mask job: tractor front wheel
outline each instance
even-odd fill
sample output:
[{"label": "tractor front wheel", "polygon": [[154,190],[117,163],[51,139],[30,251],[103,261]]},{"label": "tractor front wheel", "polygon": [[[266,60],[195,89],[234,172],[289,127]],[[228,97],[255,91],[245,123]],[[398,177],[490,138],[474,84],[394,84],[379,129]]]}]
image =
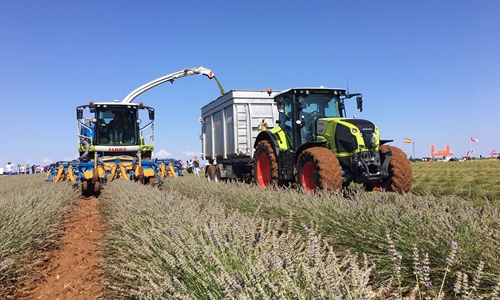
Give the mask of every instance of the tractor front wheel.
[{"label": "tractor front wheel", "polygon": [[255,150],[254,157],[254,177],[255,183],[259,185],[260,187],[265,188],[270,185],[274,186],[278,186],[278,165],[275,153],[272,147],[268,141],[264,140],[258,143]]},{"label": "tractor front wheel", "polygon": [[297,164],[297,183],[308,193],[312,193],[319,189],[329,191],[337,191],[342,189],[342,170],[339,161],[333,152],[329,149],[322,147],[314,147],[304,150],[299,156]]},{"label": "tractor front wheel", "polygon": [[389,164],[389,176],[381,182],[373,182],[364,184],[366,190],[369,191],[376,190],[400,193],[408,193],[412,185],[412,170],[410,161],[402,150],[395,146],[383,145],[380,148],[381,163],[383,163],[387,157],[388,152],[391,151],[391,156]]}]

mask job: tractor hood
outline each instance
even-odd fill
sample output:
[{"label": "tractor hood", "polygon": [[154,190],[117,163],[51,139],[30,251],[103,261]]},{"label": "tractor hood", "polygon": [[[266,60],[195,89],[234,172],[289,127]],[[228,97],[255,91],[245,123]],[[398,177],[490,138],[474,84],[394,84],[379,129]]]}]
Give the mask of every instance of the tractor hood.
[{"label": "tractor hood", "polygon": [[317,122],[317,136],[321,139],[325,139],[332,147],[337,155],[342,156],[348,156],[358,152],[373,151],[378,151],[379,143],[379,135],[377,127],[371,122],[367,120],[359,119],[333,118],[320,118]]}]

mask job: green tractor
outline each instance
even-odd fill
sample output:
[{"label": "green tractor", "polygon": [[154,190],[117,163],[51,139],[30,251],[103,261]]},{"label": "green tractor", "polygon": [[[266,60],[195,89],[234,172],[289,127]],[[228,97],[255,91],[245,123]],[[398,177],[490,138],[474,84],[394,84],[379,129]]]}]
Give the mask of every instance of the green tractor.
[{"label": "green tractor", "polygon": [[412,182],[412,173],[410,161],[401,149],[386,144],[393,140],[380,140],[378,129],[371,121],[354,118],[346,118],[344,100],[356,97],[357,109],[362,112],[362,94],[350,94],[344,89],[322,88],[293,88],[277,94],[274,98],[279,114],[278,126],[260,132],[256,138],[255,144],[253,176],[256,183],[261,187],[297,184],[307,192],[312,193],[318,189],[330,191],[341,190],[353,183],[362,184],[367,191],[378,190],[405,193],[410,190]]}]

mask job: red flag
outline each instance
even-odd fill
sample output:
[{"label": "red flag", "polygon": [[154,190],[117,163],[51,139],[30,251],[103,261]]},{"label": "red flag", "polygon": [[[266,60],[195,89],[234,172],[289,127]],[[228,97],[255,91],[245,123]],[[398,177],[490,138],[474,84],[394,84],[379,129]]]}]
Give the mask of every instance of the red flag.
[{"label": "red flag", "polygon": [[470,137],[470,141],[473,142],[479,142],[479,140],[473,137]]}]

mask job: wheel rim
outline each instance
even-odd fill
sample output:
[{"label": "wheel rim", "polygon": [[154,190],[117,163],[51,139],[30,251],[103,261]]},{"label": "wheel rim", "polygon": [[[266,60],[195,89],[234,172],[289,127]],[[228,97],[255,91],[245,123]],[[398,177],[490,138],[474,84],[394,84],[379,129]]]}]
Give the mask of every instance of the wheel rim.
[{"label": "wheel rim", "polygon": [[258,183],[261,187],[265,187],[269,185],[271,181],[270,169],[270,165],[268,157],[266,153],[261,153],[258,158],[256,170],[257,172],[257,179]]},{"label": "wheel rim", "polygon": [[314,164],[310,162],[306,162],[303,167],[302,172],[301,181],[302,179],[302,184],[305,190],[309,193],[312,191],[316,190],[318,187],[317,183],[313,180],[313,176],[317,171],[317,170]]}]

